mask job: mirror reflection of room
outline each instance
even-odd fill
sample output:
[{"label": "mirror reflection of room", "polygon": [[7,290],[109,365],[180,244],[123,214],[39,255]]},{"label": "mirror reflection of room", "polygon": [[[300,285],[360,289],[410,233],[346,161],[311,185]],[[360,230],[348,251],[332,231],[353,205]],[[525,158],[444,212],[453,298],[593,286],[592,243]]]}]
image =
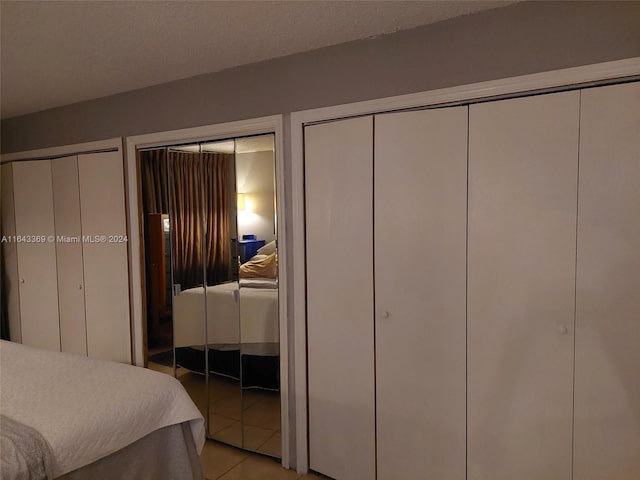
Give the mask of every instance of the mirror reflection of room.
[{"label": "mirror reflection of room", "polygon": [[241,346],[242,418],[242,447],[279,457],[281,453],[279,377],[280,365],[279,351],[277,233],[274,153],[272,136],[237,139],[236,172],[238,199],[238,211],[237,220],[239,244],[240,324]]},{"label": "mirror reflection of room", "polygon": [[222,442],[275,457],[281,456],[280,413],[278,301],[276,194],[273,134],[158,148],[138,151],[144,218],[147,324],[149,366],[174,375],[181,381],[206,419],[208,436]]}]

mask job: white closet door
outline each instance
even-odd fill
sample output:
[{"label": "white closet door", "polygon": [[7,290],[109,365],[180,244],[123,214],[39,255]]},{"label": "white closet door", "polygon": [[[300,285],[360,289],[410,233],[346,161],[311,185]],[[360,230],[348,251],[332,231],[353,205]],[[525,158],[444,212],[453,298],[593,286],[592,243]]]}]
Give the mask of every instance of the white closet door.
[{"label": "white closet door", "polygon": [[77,156],[72,156],[51,160],[55,220],[57,264],[58,294],[60,321],[60,339],[62,351],[87,356],[84,293],[83,260]]},{"label": "white closet door", "polygon": [[577,194],[578,164],[579,91],[476,104],[470,107],[469,156],[468,285],[468,479],[541,480],[570,479],[572,466],[573,366]]},{"label": "white closet door", "polygon": [[640,184],[640,82],[582,90],[581,111],[579,204],[578,211],[577,302],[576,331],[574,458],[574,480],[598,480],[603,479],[634,480],[640,478]]},{"label": "white closet door", "polygon": [[117,152],[81,155],[78,159],[82,233],[86,240],[83,244],[87,340],[88,356],[129,363],[131,358],[128,270],[127,245],[124,239],[126,232],[123,168],[122,156]]},{"label": "white closet door", "polygon": [[466,443],[466,368],[465,364],[466,320],[467,106],[375,116],[374,218],[376,333],[376,384],[378,480],[433,478],[442,479],[465,479]]},{"label": "white closet door", "polygon": [[310,468],[340,480],[365,480],[375,478],[374,354],[372,211],[373,181],[372,175],[373,123],[372,116],[306,127],[305,132],[305,164],[307,287],[308,374]]},{"label": "white closet door", "polygon": [[27,161],[13,163],[13,172],[16,234],[22,238],[17,244],[21,330],[22,344],[56,351],[60,351],[60,339],[56,268],[56,251],[51,170],[51,161]]},{"label": "white closet door", "polygon": [[15,214],[12,163],[1,165],[1,194],[0,211],[2,226],[2,236],[6,237],[4,242],[0,245],[5,276],[1,280],[1,287],[4,291],[7,304],[7,309],[9,332],[11,341],[20,343],[22,340],[21,335],[19,285],[17,250],[17,243],[9,240],[16,236],[15,225]]}]

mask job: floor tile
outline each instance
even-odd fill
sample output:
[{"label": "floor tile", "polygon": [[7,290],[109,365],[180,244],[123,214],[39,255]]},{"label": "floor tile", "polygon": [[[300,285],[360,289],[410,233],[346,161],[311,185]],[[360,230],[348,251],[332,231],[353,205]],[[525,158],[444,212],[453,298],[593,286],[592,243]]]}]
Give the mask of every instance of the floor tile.
[{"label": "floor tile", "polygon": [[209,432],[211,436],[237,422],[237,420],[229,417],[214,413],[210,413]]},{"label": "floor tile", "polygon": [[237,446],[242,448],[242,435],[241,426],[240,422],[236,422],[231,425],[219,431],[212,435],[215,439],[228,444]]},{"label": "floor tile", "polygon": [[242,419],[244,424],[275,430],[279,430],[281,426],[280,411],[280,407],[279,403],[259,401],[243,411]]},{"label": "floor tile", "polygon": [[249,425],[245,425],[243,429],[244,434],[243,437],[243,447],[252,450],[256,451],[275,433],[274,430],[266,429]]},{"label": "floor tile", "polygon": [[248,449],[249,450],[256,451],[276,433],[272,430],[265,429],[251,426],[245,426],[241,431],[241,424],[237,422],[225,428],[212,435],[213,438],[224,443]]},{"label": "floor tile", "polygon": [[211,440],[207,440],[201,454],[200,459],[203,471],[203,475],[210,480],[215,480],[230,470],[249,456],[248,453],[231,447],[225,446]]},{"label": "floor tile", "polygon": [[210,375],[209,380],[210,401],[215,401],[230,395],[240,395],[240,386],[237,380],[230,379],[213,375]]},{"label": "floor tile", "polygon": [[[209,380],[210,415],[209,420],[211,434],[222,443],[207,439],[200,458],[204,475],[207,480],[286,480],[302,478],[316,480],[324,477],[312,474],[302,476],[293,471],[282,468],[279,461],[224,444],[225,443],[241,447],[244,440],[244,448],[277,457],[281,456],[280,411],[280,399],[278,393],[256,389],[240,390],[237,381],[220,377],[212,376]],[[179,368],[176,375],[190,395],[202,414],[206,416],[207,387],[204,376]],[[150,362],[148,368],[173,376],[173,368]],[[239,423],[240,418],[244,419],[245,427]]]},{"label": "floor tile", "polygon": [[299,477],[299,480],[315,480],[324,479],[326,480],[330,478],[321,474],[311,472],[306,474]]},{"label": "floor tile", "polygon": [[280,403],[280,393],[267,390],[259,389],[247,389],[243,390],[243,399],[252,399],[256,401],[270,401]]},{"label": "floor tile", "polygon": [[223,398],[210,402],[210,413],[213,413],[237,420],[241,419],[242,400],[240,396],[240,391],[236,394],[227,396]]},{"label": "floor tile", "polygon": [[277,457],[281,457],[281,444],[282,440],[280,431],[276,431],[268,440],[259,447],[258,447],[257,451],[265,454]]},{"label": "floor tile", "polygon": [[259,401],[259,398],[253,396],[247,395],[247,391],[245,390],[242,395],[242,406],[243,410],[250,408],[254,405]]},{"label": "floor tile", "polygon": [[253,455],[248,457],[242,462],[237,465],[219,479],[222,480],[296,480],[301,476],[293,470],[287,470],[282,467],[278,461],[257,455]]}]

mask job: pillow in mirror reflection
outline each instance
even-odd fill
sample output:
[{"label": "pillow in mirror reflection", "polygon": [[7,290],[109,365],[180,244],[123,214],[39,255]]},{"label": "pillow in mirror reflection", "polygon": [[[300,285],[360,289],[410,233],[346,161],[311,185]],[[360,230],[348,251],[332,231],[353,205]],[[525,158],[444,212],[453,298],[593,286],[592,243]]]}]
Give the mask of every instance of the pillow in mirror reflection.
[{"label": "pillow in mirror reflection", "polygon": [[274,251],[273,253],[264,257],[256,259],[256,257],[241,265],[239,274],[240,278],[276,278],[277,272],[277,253]]},{"label": "pillow in mirror reflection", "polygon": [[275,252],[276,252],[276,242],[275,240],[268,243],[262,247],[257,250],[257,253],[261,255],[270,255]]}]

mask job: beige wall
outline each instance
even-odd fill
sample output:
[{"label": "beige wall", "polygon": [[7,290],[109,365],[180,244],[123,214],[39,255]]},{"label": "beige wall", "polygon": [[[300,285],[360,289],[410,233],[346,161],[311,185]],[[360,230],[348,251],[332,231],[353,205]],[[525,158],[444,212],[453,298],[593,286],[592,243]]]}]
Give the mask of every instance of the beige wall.
[{"label": "beige wall", "polygon": [[269,242],[275,239],[275,214],[274,210],[275,180],[275,175],[274,155],[273,151],[242,153],[236,154],[236,169],[237,189],[238,193],[245,193],[246,203],[252,202],[252,211],[238,212],[238,233],[239,237],[245,234],[255,234],[257,239]]},{"label": "beige wall", "polygon": [[383,97],[625,58],[640,56],[640,2],[542,2],[532,1],[461,17],[419,28],[267,61],[6,120],[2,122],[2,153],[12,152],[211,124]]}]

